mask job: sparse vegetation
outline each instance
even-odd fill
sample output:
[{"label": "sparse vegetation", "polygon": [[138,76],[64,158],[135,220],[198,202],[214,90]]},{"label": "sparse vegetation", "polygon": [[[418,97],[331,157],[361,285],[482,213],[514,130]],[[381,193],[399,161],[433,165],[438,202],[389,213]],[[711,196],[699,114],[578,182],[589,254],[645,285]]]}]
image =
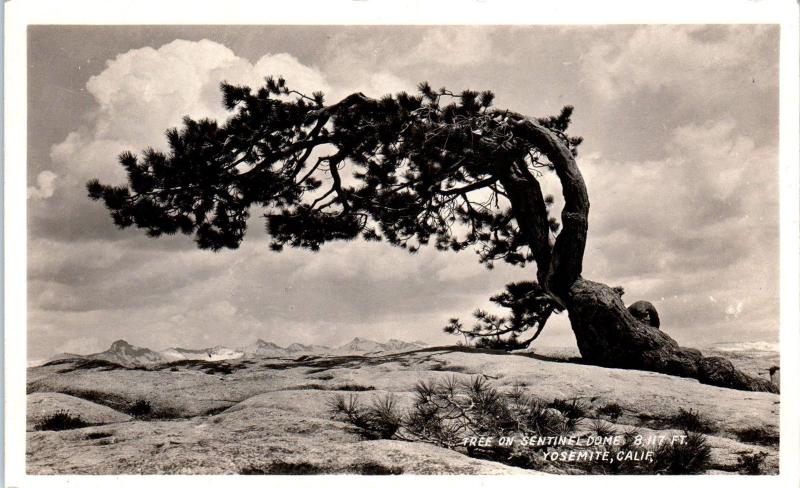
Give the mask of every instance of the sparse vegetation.
[{"label": "sparse vegetation", "polygon": [[139,399],[134,402],[126,411],[131,416],[139,418],[146,417],[152,414],[153,410],[150,402],[144,399]]},{"label": "sparse vegetation", "polygon": [[704,415],[691,409],[687,410],[680,408],[676,414],[669,418],[669,423],[675,427],[687,431],[701,433],[712,433],[718,430],[714,422]]},{"label": "sparse vegetation", "polygon": [[426,370],[435,371],[444,371],[456,373],[465,373],[469,374],[469,369],[461,366],[453,365],[438,361],[434,361],[426,364]]},{"label": "sparse vegetation", "polygon": [[549,408],[553,408],[561,412],[566,417],[570,430],[574,430],[580,422],[582,420],[588,416],[588,406],[578,398],[573,398],[571,399],[555,399],[549,404]]},{"label": "sparse vegetation", "polygon": [[597,414],[602,416],[606,416],[613,422],[619,419],[623,412],[622,406],[615,402],[605,404],[597,409]]},{"label": "sparse vegetation", "polygon": [[57,431],[83,428],[92,425],[82,420],[78,415],[72,415],[68,410],[60,410],[55,413],[45,417],[40,420],[34,425],[34,429],[38,431]]},{"label": "sparse vegetation", "polygon": [[358,392],[375,390],[375,386],[369,386],[345,383],[346,384],[334,384],[330,385],[314,384],[306,384],[291,388],[295,390],[315,390],[338,391],[354,391]]},{"label": "sparse vegetation", "polygon": [[743,474],[754,475],[763,474],[763,464],[768,454],[763,451],[755,453],[742,453],[738,456],[737,465],[738,471]]},{"label": "sparse vegetation", "polygon": [[92,433],[87,433],[84,437],[84,439],[91,440],[101,439],[111,437],[113,434],[109,432],[90,432]]},{"label": "sparse vegetation", "polygon": [[608,460],[600,458],[595,458],[578,465],[589,474],[664,474],[673,475],[701,473],[710,468],[710,448],[703,434],[686,432],[686,438],[684,443],[677,443],[665,442],[652,452],[652,462],[640,460],[633,456],[625,456],[623,452],[629,452],[640,456],[646,454],[648,450],[645,446],[636,446],[634,440],[639,433],[634,430],[630,430],[623,433],[624,440],[622,445],[610,445],[602,446],[602,450],[609,452]]},{"label": "sparse vegetation", "polygon": [[599,437],[604,438],[617,435],[617,432],[613,425],[608,422],[599,419],[595,419],[592,423],[592,431],[595,435]]},{"label": "sparse vegetation", "polygon": [[[523,447],[491,445],[485,446],[465,445],[464,439],[473,436],[513,437],[550,436],[571,433],[578,422],[586,417],[588,407],[578,399],[556,399],[548,404],[528,394],[518,385],[508,392],[501,393],[480,377],[466,383],[451,377],[443,381],[420,382],[416,387],[414,403],[406,413],[399,412],[391,396],[374,398],[372,406],[364,406],[356,395],[337,396],[331,407],[335,417],[354,425],[363,436],[370,439],[388,438],[431,443],[459,451],[473,457],[488,459],[529,469],[578,468],[590,473],[649,474],[689,474],[702,472],[710,467],[710,448],[703,433],[685,431],[685,442],[664,443],[653,451],[653,462],[617,455],[624,450],[642,456],[647,451],[647,447],[633,443],[639,433],[633,429],[624,432],[622,445],[600,444],[599,449],[609,451],[611,461],[593,459],[578,463],[542,462],[541,454],[546,447],[530,446]],[[591,434],[605,438],[619,435],[613,424],[597,418],[591,425]],[[697,428],[707,425],[698,414],[684,414],[680,418],[701,419],[698,423],[690,424]]]},{"label": "sparse vegetation", "polygon": [[706,436],[700,433],[685,431],[686,439],[681,443],[664,443],[655,451],[652,472],[660,474],[695,474],[703,472],[709,468],[711,457],[711,449],[707,442]]},{"label": "sparse vegetation", "polygon": [[534,454],[538,448],[534,447],[518,448],[514,446],[478,446],[463,442],[465,438],[484,436],[526,437],[565,434],[571,432],[582,410],[579,402],[565,402],[572,417],[528,394],[518,385],[509,392],[501,393],[480,376],[470,381],[460,381],[452,376],[442,381],[421,382],[416,385],[413,405],[405,414],[399,411],[392,396],[376,397],[371,406],[363,406],[356,395],[337,396],[331,406],[334,417],[354,425],[363,436],[368,439],[389,438],[430,443],[462,452],[474,457],[489,459],[520,467],[531,468],[539,466]]},{"label": "sparse vegetation", "polygon": [[777,445],[779,442],[779,434],[772,429],[765,427],[748,427],[737,431],[735,433],[738,439],[742,442],[752,444],[757,444],[769,446],[772,445]]},{"label": "sparse vegetation", "polygon": [[354,463],[341,469],[332,469],[304,462],[295,463],[279,461],[261,466],[249,466],[240,470],[239,474],[246,475],[305,475],[338,474],[381,475],[398,475],[403,473],[402,467],[388,466],[374,462]]},{"label": "sparse vegetation", "polygon": [[361,435],[369,439],[389,439],[393,437],[400,427],[402,422],[400,414],[396,411],[394,398],[391,394],[381,398],[374,398],[372,405],[363,405],[357,396],[351,394],[348,398],[338,394],[329,406],[335,417],[346,421],[356,427]]}]

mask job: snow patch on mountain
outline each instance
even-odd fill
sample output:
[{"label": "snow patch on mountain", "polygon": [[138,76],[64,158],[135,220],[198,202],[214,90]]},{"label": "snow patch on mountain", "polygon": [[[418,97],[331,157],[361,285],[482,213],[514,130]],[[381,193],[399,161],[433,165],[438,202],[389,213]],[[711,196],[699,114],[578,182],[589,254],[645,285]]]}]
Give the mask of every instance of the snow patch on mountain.
[{"label": "snow patch on mountain", "polygon": [[108,350],[102,352],[84,356],[62,352],[47,361],[71,359],[100,359],[131,367],[144,366],[186,360],[223,361],[235,360],[245,357],[287,357],[314,356],[365,355],[375,355],[421,349],[427,347],[426,343],[418,341],[412,342],[391,339],[384,343],[359,337],[352,340],[338,347],[333,348],[321,345],[294,343],[286,347],[261,339],[240,348],[220,346],[198,349],[191,349],[179,347],[173,347],[157,352],[144,347],[134,346],[123,340],[114,341]]},{"label": "snow patch on mountain", "polygon": [[753,342],[722,342],[713,344],[708,347],[709,349],[726,352],[780,352],[780,347],[778,343],[762,341],[757,341]]}]

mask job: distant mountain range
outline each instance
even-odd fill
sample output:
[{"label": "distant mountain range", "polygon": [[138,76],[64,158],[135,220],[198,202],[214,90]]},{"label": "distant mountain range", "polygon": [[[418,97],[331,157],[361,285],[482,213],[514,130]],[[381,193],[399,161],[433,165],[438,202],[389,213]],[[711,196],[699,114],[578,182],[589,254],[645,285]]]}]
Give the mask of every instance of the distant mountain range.
[{"label": "distant mountain range", "polygon": [[260,339],[253,343],[240,348],[217,346],[201,349],[190,349],[174,347],[157,352],[147,348],[134,346],[123,340],[118,340],[112,343],[108,350],[88,355],[80,355],[68,353],[59,354],[49,359],[51,361],[78,358],[104,360],[129,367],[142,366],[185,360],[220,361],[254,357],[297,357],[305,355],[326,356],[359,355],[378,355],[386,353],[423,349],[429,345],[421,341],[409,342],[392,339],[384,343],[357,337],[345,344],[334,348],[325,346],[294,343],[286,347]]},{"label": "distant mountain range", "polygon": [[777,342],[756,341],[754,342],[721,342],[710,345],[708,349],[726,352],[752,352],[775,353],[780,352],[780,346]]}]

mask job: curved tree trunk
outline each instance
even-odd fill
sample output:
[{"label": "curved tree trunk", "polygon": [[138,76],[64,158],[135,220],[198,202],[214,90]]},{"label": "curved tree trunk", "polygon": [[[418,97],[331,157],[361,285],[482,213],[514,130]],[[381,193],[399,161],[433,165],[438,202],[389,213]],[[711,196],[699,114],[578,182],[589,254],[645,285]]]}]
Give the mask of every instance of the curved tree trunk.
[{"label": "curved tree trunk", "polygon": [[635,318],[624,305],[618,293],[606,285],[578,278],[571,287],[566,302],[570,320],[582,357],[590,363],[602,366],[645,370],[698,379],[702,383],[737,389],[755,391],[778,392],[778,387],[768,380],[749,376],[736,369],[729,360],[719,357],[705,357],[698,350],[679,346],[677,342],[656,327],[649,326]]},{"label": "curved tree trunk", "polygon": [[[742,390],[778,392],[778,387],[768,380],[751,377],[736,369],[729,360],[719,357],[704,357],[698,350],[679,346],[677,342],[661,330],[636,319],[624,305],[619,294],[606,285],[582,279],[581,272],[588,227],[589,198],[584,181],[572,153],[556,134],[535,121],[517,114],[510,114],[518,135],[532,142],[552,162],[561,183],[565,204],[561,215],[562,229],[551,249],[541,233],[530,229],[541,228],[541,221],[546,218],[546,210],[539,201],[541,193],[538,182],[532,177],[528,178],[523,168],[498,168],[499,177],[508,193],[517,222],[536,255],[539,282],[558,305],[567,310],[581,355],[589,363],[602,366],[645,370],[697,379],[703,383]],[[542,249],[550,249],[546,256],[540,256]],[[514,170],[522,177],[514,177]]]}]

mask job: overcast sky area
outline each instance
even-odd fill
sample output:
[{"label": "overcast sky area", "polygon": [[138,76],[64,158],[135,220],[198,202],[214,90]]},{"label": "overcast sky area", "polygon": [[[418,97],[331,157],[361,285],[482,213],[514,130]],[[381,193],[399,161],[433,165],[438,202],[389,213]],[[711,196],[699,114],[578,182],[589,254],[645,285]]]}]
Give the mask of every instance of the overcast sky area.
[{"label": "overcast sky area", "polygon": [[[222,80],[259,87],[265,75],[283,75],[294,89],[325,92],[329,103],[357,90],[372,96],[413,89],[425,79],[435,88],[493,90],[496,105],[533,116],[552,115],[567,103],[576,106],[570,133],[584,137],[578,160],[592,201],[583,277],[626,288],[625,303],[646,299],[657,305],[663,330],[687,347],[726,341],[778,341],[778,27],[771,26],[461,27],[74,27],[42,26],[29,29],[28,192],[28,359],[41,359],[60,352],[88,353],[101,351],[117,338],[157,350],[172,347],[241,346],[260,338],[284,345],[294,342],[340,345],[355,336],[446,344],[457,339],[440,331],[450,317],[466,318],[510,281],[534,278],[536,269],[499,265],[489,272],[470,249],[457,254],[425,249],[413,256],[383,243],[329,243],[318,253],[289,249],[279,253],[269,252],[262,219],[256,210],[242,247],[217,253],[198,250],[187,235],[150,239],[137,229],[117,230],[102,203],[88,200],[84,183],[93,177],[110,184],[125,181],[116,157],[122,150],[165,149],[164,129],[178,125],[184,115],[225,119],[218,85]],[[537,342],[544,345],[575,345],[566,315],[553,318]],[[560,190],[549,180],[550,192]]]}]

